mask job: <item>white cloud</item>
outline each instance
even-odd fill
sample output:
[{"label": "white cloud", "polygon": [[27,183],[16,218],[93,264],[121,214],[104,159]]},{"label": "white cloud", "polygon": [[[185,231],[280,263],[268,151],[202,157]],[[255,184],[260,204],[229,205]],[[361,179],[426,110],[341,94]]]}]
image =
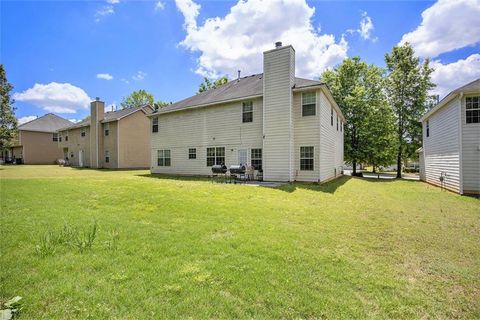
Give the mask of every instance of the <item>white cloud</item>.
[{"label": "white cloud", "polygon": [[13,98],[18,101],[22,101],[31,103],[40,106],[45,110],[49,112],[66,113],[76,113],[76,110],[81,109],[85,109],[89,106],[91,99],[84,90],[69,83],[62,83],[52,82],[48,84],[40,84],[36,83],[33,87],[26,90],[20,93],[14,93]]},{"label": "white cloud", "polygon": [[432,90],[432,94],[439,94],[442,98],[451,91],[472,81],[480,78],[480,54],[473,54],[463,60],[459,60],[455,62],[447,64],[443,64],[439,61],[432,61],[431,65],[435,70],[432,75],[432,81],[437,84],[436,88]]},{"label": "white cloud", "polygon": [[159,11],[164,9],[165,8],[165,4],[164,2],[160,0],[161,1],[157,1],[155,5],[155,11]]},{"label": "white cloud", "polygon": [[115,13],[113,5],[106,5],[104,6],[103,6],[99,9],[96,12],[97,19],[98,21],[100,17],[107,16]]},{"label": "white cloud", "polygon": [[24,124],[25,123],[36,119],[38,117],[36,116],[24,116],[26,117],[22,117],[17,120],[18,121],[18,125]]},{"label": "white cloud", "polygon": [[362,15],[362,19],[360,22],[360,27],[359,31],[360,35],[364,40],[369,40],[370,38],[373,42],[377,40],[376,36],[374,39],[371,34],[374,29],[374,26],[372,20],[368,15],[367,12],[363,12]]},{"label": "white cloud", "polygon": [[117,107],[115,102],[112,102],[112,103],[106,106],[104,111],[107,112],[114,111],[118,108]]},{"label": "white cloud", "polygon": [[107,3],[112,4],[117,4],[121,1],[119,0],[107,0]]},{"label": "white cloud", "polygon": [[300,76],[312,77],[319,76],[326,68],[333,67],[347,57],[348,43],[343,37],[339,40],[330,34],[320,34],[320,30],[313,27],[312,18],[315,12],[315,8],[310,6],[303,0],[281,1],[277,0],[267,1],[258,0],[240,1],[232,7],[226,16],[207,19],[203,25],[197,27],[197,19],[201,6],[190,0],[176,0],[177,9],[184,15],[184,28],[187,34],[181,45],[193,52],[199,52],[196,73],[213,78],[225,74],[236,74],[236,70],[240,69],[245,74],[257,73],[262,72],[262,52],[273,48],[275,41],[282,41],[284,45],[292,44],[296,51],[296,74]]},{"label": "white cloud", "polygon": [[145,79],[144,78],[148,74],[142,71],[138,71],[136,75],[132,76],[132,79],[136,81],[140,81]]},{"label": "white cloud", "polygon": [[99,79],[110,80],[114,79],[113,78],[113,76],[107,73],[100,73],[95,76]]},{"label": "white cloud", "polygon": [[480,40],[480,0],[457,0],[453,1],[445,0],[440,0],[427,9],[422,14],[422,23],[414,31],[406,34],[402,37],[401,43],[410,42],[415,50],[417,55],[424,57],[436,57],[442,53],[447,52],[467,46],[477,44]]},{"label": "white cloud", "polygon": [[82,121],[81,119],[68,119],[69,121],[74,123],[78,123]]},{"label": "white cloud", "polygon": [[129,80],[125,79],[126,78],[121,78],[120,80],[125,83],[128,84],[130,83]]},{"label": "white cloud", "polygon": [[376,37],[372,37],[372,32],[374,29],[373,21],[372,21],[371,17],[369,17],[367,12],[363,11],[365,12],[362,12],[362,18],[360,21],[360,28],[358,29],[350,29],[346,31],[351,34],[355,34],[358,33],[362,39],[367,40],[372,40],[370,41],[375,42],[379,39]]}]

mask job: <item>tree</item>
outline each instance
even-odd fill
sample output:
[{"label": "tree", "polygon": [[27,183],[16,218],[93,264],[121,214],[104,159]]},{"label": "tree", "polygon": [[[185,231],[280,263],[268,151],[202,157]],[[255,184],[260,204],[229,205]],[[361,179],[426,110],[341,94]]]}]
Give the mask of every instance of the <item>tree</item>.
[{"label": "tree", "polygon": [[168,105],[172,103],[168,103],[163,101],[158,101],[156,102],[155,102],[153,106],[155,110],[159,110],[158,109]]},{"label": "tree", "polygon": [[387,95],[388,101],[395,115],[396,125],[397,151],[397,178],[402,178],[401,172],[403,160],[413,156],[417,148],[421,145],[422,131],[421,124],[417,121],[424,113],[427,107],[429,97],[427,92],[435,86],[430,80],[433,69],[429,67],[429,59],[427,58],[421,63],[419,58],[414,56],[414,49],[407,43],[403,45],[394,47],[391,53],[385,55],[388,73],[385,87]]},{"label": "tree", "polygon": [[146,105],[154,106],[154,96],[146,91],[142,89],[139,90],[135,91],[126,97],[125,96],[120,104],[120,105],[122,109],[138,107]]},{"label": "tree", "polygon": [[392,140],[388,138],[392,123],[382,88],[384,81],[383,76],[384,72],[381,68],[362,62],[358,56],[350,59],[346,59],[334,70],[325,71],[322,76],[322,80],[328,85],[335,99],[346,119],[344,127],[345,143],[345,161],[353,165],[353,175],[357,175],[356,166],[360,163],[369,163],[375,166],[385,165],[391,160]]},{"label": "tree", "polygon": [[0,91],[1,97],[0,120],[0,151],[4,152],[8,148],[12,147],[14,140],[17,135],[17,120],[14,113],[16,109],[13,105],[15,101],[11,97],[11,91],[13,87],[7,80],[4,65],[0,63]]},{"label": "tree", "polygon": [[222,77],[212,82],[212,80],[211,80],[206,77],[204,77],[204,81],[199,85],[199,88],[197,93],[201,93],[208,90],[216,88],[224,84],[228,83],[228,78],[225,76]]}]

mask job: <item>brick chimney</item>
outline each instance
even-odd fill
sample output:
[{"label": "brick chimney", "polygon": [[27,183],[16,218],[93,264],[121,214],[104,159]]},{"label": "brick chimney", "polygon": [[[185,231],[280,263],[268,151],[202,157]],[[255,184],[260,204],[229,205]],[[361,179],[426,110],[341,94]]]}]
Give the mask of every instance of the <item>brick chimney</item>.
[{"label": "brick chimney", "polygon": [[105,103],[98,98],[91,102],[91,106],[90,110],[91,114],[90,125],[90,166],[93,168],[101,168],[103,164],[103,144],[102,125],[101,121],[104,119],[104,115]]},{"label": "brick chimney", "polygon": [[264,165],[263,163],[264,177],[264,181],[292,181],[294,178],[294,152],[292,102],[293,96],[292,91],[295,81],[295,50],[291,45],[283,46],[281,42],[276,42],[274,49],[264,52],[263,57],[263,125],[264,134],[263,153]]}]

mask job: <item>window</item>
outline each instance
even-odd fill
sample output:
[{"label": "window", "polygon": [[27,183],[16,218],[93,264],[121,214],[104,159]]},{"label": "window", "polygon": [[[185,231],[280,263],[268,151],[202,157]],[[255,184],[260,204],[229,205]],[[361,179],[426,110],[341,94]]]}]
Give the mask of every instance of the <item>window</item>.
[{"label": "window", "polygon": [[82,128],[81,131],[81,137],[85,137],[86,133],[86,132],[85,128]]},{"label": "window", "polygon": [[472,123],[480,123],[480,96],[477,96],[473,97],[467,97],[466,100],[466,122],[467,124]]},{"label": "window", "polygon": [[306,147],[300,147],[300,170],[306,171],[310,171],[314,170],[314,148],[313,146],[310,146]]},{"label": "window", "polygon": [[196,159],[196,148],[189,148],[188,159]]},{"label": "window", "polygon": [[158,117],[154,117],[156,118],[152,118],[152,132],[154,133],[158,132]]},{"label": "window", "polygon": [[52,140],[56,142],[57,140],[58,142],[58,133],[53,133],[53,135]]},{"label": "window", "polygon": [[336,129],[338,132],[339,128],[339,119],[337,114],[336,121]]},{"label": "window", "polygon": [[341,121],[340,130],[342,133],[343,129],[343,121]]},{"label": "window", "polygon": [[171,161],[170,150],[158,150],[157,153],[157,162],[158,166],[169,166],[171,165]]},{"label": "window", "polygon": [[58,135],[58,141],[61,142],[62,140],[62,135],[60,132]]},{"label": "window", "polygon": [[109,163],[109,151],[105,151],[105,163]]},{"label": "window", "polygon": [[427,120],[426,123],[426,137],[429,137],[429,132],[430,134],[429,129],[429,120]]},{"label": "window", "polygon": [[304,92],[306,93],[302,93],[302,116],[314,116],[316,113],[316,93],[314,92]]},{"label": "window", "polygon": [[104,135],[107,136],[109,135],[109,123],[105,123],[104,126]]},{"label": "window", "polygon": [[243,102],[242,107],[242,122],[245,123],[253,122],[253,104],[250,100],[250,102]]},{"label": "window", "polygon": [[251,166],[255,168],[254,169],[258,170],[262,170],[262,149],[251,149]]},{"label": "window", "polygon": [[65,140],[67,143],[68,139],[68,135],[65,136]]},{"label": "window", "polygon": [[223,147],[211,147],[207,148],[207,166],[220,165],[226,164],[225,163],[225,148]]},{"label": "window", "polygon": [[333,108],[331,108],[331,126],[333,126],[333,118],[334,120],[333,115]]}]

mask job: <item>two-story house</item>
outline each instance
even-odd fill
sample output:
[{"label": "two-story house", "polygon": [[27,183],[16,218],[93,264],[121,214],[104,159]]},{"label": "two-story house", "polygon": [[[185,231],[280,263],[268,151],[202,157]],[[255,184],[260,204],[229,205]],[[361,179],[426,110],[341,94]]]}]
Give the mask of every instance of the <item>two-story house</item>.
[{"label": "two-story house", "polygon": [[90,118],[58,130],[58,147],[62,150],[63,158],[67,159],[70,165],[78,167],[105,168],[148,168],[150,164],[150,132],[150,122],[146,115],[154,110],[149,106],[123,109],[116,111],[105,112],[105,104],[97,98],[91,105]]},{"label": "two-story house", "polygon": [[58,136],[56,132],[59,128],[73,124],[71,122],[61,117],[51,113],[49,113],[42,116],[18,126],[18,139],[16,140],[7,157],[13,158],[17,163],[32,164],[54,164],[57,160],[62,158],[62,152],[57,148]]},{"label": "two-story house", "polygon": [[263,73],[240,78],[218,87],[161,108],[150,115],[151,121],[151,172],[190,175],[210,175],[212,166],[216,164],[235,165],[242,164],[251,166],[263,173],[264,181],[308,181],[321,182],[337,177],[342,173],[343,157],[343,135],[344,117],[326,85],[318,81],[304,79],[295,77],[295,49],[277,42],[275,49],[263,53]]},{"label": "two-story house", "polygon": [[480,78],[451,92],[420,119],[423,127],[423,145],[420,151],[420,179],[429,183],[440,186],[461,194],[480,194]]}]

